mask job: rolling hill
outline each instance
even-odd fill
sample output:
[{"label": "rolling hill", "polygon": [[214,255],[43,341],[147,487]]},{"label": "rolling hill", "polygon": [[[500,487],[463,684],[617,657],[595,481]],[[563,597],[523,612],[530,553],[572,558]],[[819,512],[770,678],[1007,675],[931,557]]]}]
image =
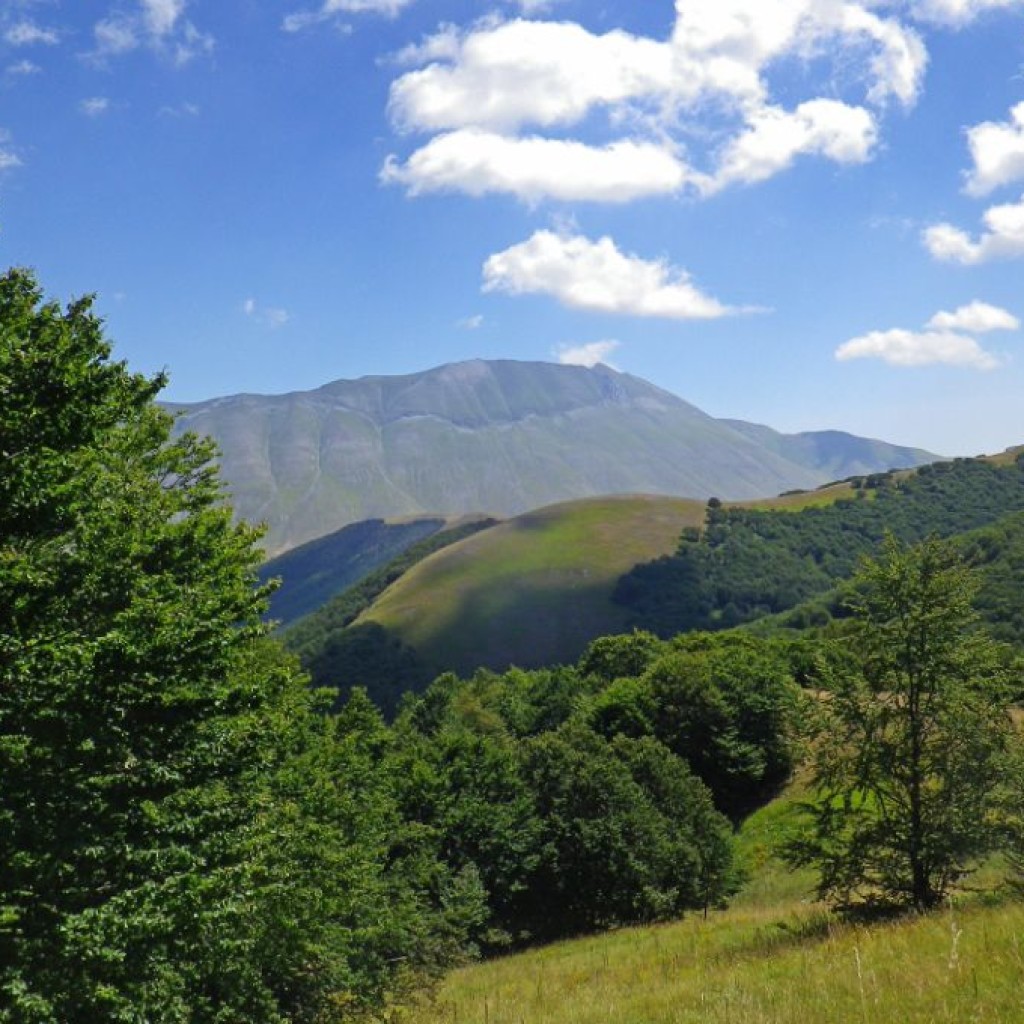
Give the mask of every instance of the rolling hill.
[{"label": "rolling hill", "polygon": [[583,500],[551,506],[501,523],[425,559],[392,585],[355,624],[376,623],[410,645],[429,666],[467,672],[481,664],[498,670],[513,665],[533,667],[569,660],[596,636],[627,629],[628,616],[610,600],[617,579],[633,565],[674,550],[681,527],[702,522],[704,503],[684,499],[634,496]]},{"label": "rolling hill", "polygon": [[[796,488],[812,488],[846,473],[851,442],[843,435],[808,435],[797,445],[770,430],[717,420],[681,399],[638,378],[601,366],[592,368],[528,362],[475,360],[408,375],[337,381],[312,391],[273,396],[239,395],[168,407],[178,415],[178,428],[212,436],[221,448],[221,467],[239,517],[269,524],[264,547],[271,556],[360,520],[428,515],[447,517],[468,514],[515,515],[556,502],[590,496],[639,493],[694,497],[753,498]],[[856,465],[868,472],[919,464],[936,458],[916,450],[855,439]]]},{"label": "rolling hill", "polygon": [[1024,461],[1012,453],[1004,457],[938,463],[915,471],[880,474],[772,500],[717,505],[663,497],[618,497],[562,503],[499,523],[427,557],[394,579],[344,631],[330,613],[338,597],[304,620],[295,647],[321,684],[393,683],[389,707],[400,696],[392,679],[376,679],[375,664],[416,688],[444,669],[467,674],[480,665],[496,670],[574,662],[594,637],[639,627],[667,636],[690,629],[717,629],[791,611],[796,618],[778,620],[786,625],[813,625],[827,621],[836,583],[852,574],[861,555],[876,551],[887,529],[909,543],[931,534],[961,538],[964,551],[985,573],[979,608],[1000,637],[1016,642],[1024,634],[1014,602],[1024,533]]}]

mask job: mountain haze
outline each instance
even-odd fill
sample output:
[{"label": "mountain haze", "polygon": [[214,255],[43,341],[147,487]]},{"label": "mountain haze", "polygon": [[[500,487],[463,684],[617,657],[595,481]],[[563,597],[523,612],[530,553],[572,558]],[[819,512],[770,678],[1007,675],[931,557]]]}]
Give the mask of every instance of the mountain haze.
[{"label": "mountain haze", "polygon": [[[238,395],[170,408],[179,414],[179,429],[211,435],[221,447],[223,472],[239,517],[269,524],[265,547],[271,555],[357,521],[428,513],[451,516],[474,512],[508,516],[564,500],[608,494],[642,493],[693,497],[752,498],[797,488],[812,488],[832,478],[830,457],[822,468],[806,458],[798,459],[640,379],[604,366],[589,368],[534,362],[473,360],[410,375],[336,381],[313,391],[272,396]],[[888,449],[875,469],[917,464],[930,458],[910,449]]]}]

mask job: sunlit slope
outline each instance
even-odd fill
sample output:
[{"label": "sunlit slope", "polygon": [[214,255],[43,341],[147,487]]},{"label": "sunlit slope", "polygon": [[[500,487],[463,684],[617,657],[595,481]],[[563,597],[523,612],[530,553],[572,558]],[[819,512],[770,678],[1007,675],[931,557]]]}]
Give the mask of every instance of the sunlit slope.
[{"label": "sunlit slope", "polygon": [[559,943],[455,971],[401,1019],[404,1024],[449,1024],[454,1021],[494,1024],[774,1024],[821,1024],[825,1022],[869,1022],[873,1024],[960,1024],[971,1020],[994,1024],[1018,1024],[1022,1019],[1024,905],[949,907],[935,913],[867,927],[842,922],[810,899],[814,876],[809,871],[789,872],[775,854],[794,826],[793,804],[796,794],[792,785],[781,797],[746,820],[738,835],[738,854],[751,877],[729,909],[649,928],[632,928]]},{"label": "sunlit slope", "polygon": [[653,496],[628,496],[583,500],[555,505],[504,522],[427,558],[390,587],[357,622],[377,622],[414,647],[426,662],[467,672],[481,664],[500,669],[515,664],[526,668],[575,659],[593,637],[626,629],[625,611],[610,601],[617,578],[634,565],[673,551],[684,526],[700,526],[705,512],[704,502]]}]

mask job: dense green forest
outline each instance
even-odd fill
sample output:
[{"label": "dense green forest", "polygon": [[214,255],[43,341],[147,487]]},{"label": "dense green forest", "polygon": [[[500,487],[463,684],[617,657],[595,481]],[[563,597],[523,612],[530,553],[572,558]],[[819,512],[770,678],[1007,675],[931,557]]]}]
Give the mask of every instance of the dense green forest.
[{"label": "dense green forest", "polygon": [[[792,856],[820,870],[826,899],[922,909],[937,904],[993,850],[1020,861],[1024,769],[1006,708],[1020,676],[1013,654],[977,629],[976,605],[1017,629],[1024,515],[1004,516],[1024,500],[1021,464],[956,463],[911,476],[866,480],[864,496],[832,511],[765,516],[710,507],[705,531],[685,538],[674,565],[693,575],[702,623],[717,627],[662,639],[647,631],[595,639],[575,665],[442,677],[403,695],[402,653],[376,667],[390,680],[380,708],[363,690],[323,692],[268,631],[269,586],[259,583],[259,530],[232,522],[209,441],[172,433],[172,418],[155,403],[165,379],[135,375],[113,357],[89,298],[62,307],[46,300],[30,272],[14,270],[0,278],[0,1020],[6,1024],[325,1024],[381,1018],[419,986],[466,958],[620,925],[663,921],[726,904],[743,881],[732,843],[735,825],[774,795],[813,748],[806,842]],[[849,614],[829,638],[757,636],[718,628],[824,591],[846,573],[890,512],[895,535],[855,573],[846,596]],[[394,575],[448,537],[439,533],[350,591],[328,613],[346,624]],[[917,537],[979,526],[959,548]]]},{"label": "dense green forest", "polygon": [[[876,551],[888,532],[905,543],[916,543],[931,535],[947,538],[986,526],[1024,508],[1024,461],[1020,457],[1004,465],[975,458],[924,466],[913,472],[880,474],[858,479],[856,497],[792,511],[729,507],[711,499],[703,530],[684,530],[677,553],[637,567],[620,580],[614,599],[632,610],[636,625],[666,637],[685,630],[728,628],[792,609],[834,588],[839,581],[850,577],[863,557]],[[826,605],[812,605],[790,623],[800,626],[825,624],[829,616]],[[993,536],[987,541],[994,560],[997,547],[1008,551],[1010,536]]]}]

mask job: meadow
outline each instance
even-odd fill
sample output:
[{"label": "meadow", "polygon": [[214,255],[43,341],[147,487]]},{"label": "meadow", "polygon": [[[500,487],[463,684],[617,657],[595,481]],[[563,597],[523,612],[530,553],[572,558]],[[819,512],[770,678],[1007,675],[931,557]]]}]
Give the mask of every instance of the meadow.
[{"label": "meadow", "polygon": [[1018,1024],[1024,1017],[1024,907],[1008,893],[953,902],[936,912],[867,925],[846,921],[813,900],[813,874],[787,869],[774,854],[792,825],[798,788],[793,788],[746,820],[738,836],[739,853],[749,872],[748,882],[729,908],[650,927],[625,928],[607,934],[556,943],[524,953],[455,970],[415,1006],[397,1012],[401,1024],[751,1024],[818,1024],[835,1021],[856,1024]]}]

